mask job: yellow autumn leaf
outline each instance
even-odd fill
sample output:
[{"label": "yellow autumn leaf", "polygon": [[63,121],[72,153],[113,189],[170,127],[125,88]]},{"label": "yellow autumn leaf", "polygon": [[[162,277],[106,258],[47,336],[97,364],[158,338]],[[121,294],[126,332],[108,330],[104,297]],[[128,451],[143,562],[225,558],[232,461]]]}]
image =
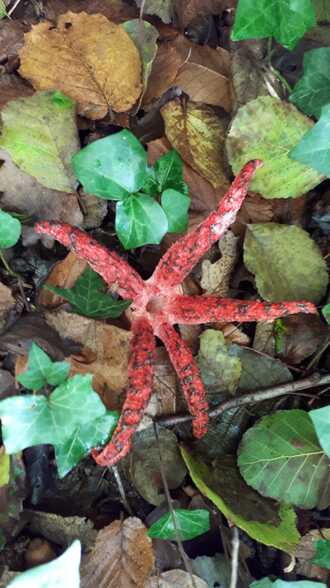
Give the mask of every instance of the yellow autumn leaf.
[{"label": "yellow autumn leaf", "polygon": [[67,12],[59,17],[57,29],[49,22],[43,22],[36,25],[25,36],[25,44],[20,53],[21,66],[19,71],[21,75],[32,83],[35,89],[41,90],[54,89],[60,90],[77,102],[78,113],[94,120],[103,118],[111,110],[118,112],[126,112],[133,106],[139,97],[142,89],[141,80],[141,62],[138,50],[123,27],[111,22],[101,14],[90,15],[84,12],[78,13]]},{"label": "yellow autumn leaf", "polygon": [[228,186],[228,180],[225,173],[224,154],[225,126],[223,122],[208,105],[191,102],[184,104],[178,99],[168,103],[160,110],[165,123],[165,133],[172,146],[178,151],[185,162],[210,182],[215,189]]}]

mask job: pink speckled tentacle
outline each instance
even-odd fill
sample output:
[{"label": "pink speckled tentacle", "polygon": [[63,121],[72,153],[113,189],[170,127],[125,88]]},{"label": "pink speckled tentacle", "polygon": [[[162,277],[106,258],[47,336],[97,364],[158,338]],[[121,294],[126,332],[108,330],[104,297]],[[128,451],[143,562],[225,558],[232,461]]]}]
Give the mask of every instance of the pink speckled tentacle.
[{"label": "pink speckled tentacle", "polygon": [[131,344],[131,353],[128,370],[129,380],[129,385],[126,398],[123,406],[121,415],[116,429],[110,441],[103,449],[100,453],[95,449],[92,451],[92,455],[98,465],[111,467],[129,453],[131,447],[133,435],[143,417],[144,411],[150,398],[152,391],[153,376],[155,359],[155,340],[151,324],[145,317],[140,317],[132,322],[132,328],[133,336]]},{"label": "pink speckled tentacle", "polygon": [[172,363],[177,373],[185,396],[190,413],[194,418],[192,423],[194,436],[199,439],[206,434],[208,422],[208,405],[205,388],[201,378],[199,369],[188,346],[181,338],[172,326],[167,323],[162,323],[157,330],[157,335],[163,342],[169,354]]},{"label": "pink speckled tentacle", "polygon": [[248,186],[257,168],[261,166],[262,162],[258,160],[252,160],[246,164],[237,176],[229,189],[222,199],[216,211],[212,212],[197,228],[180,239],[172,245],[161,259],[149,282],[156,285],[160,288],[170,288],[179,285],[190,272],[195,265],[210,248],[213,243],[220,239],[228,228],[234,221],[247,193]]},{"label": "pink speckled tentacle", "polygon": [[300,313],[309,313],[316,314],[317,310],[314,304],[304,301],[298,302],[292,301],[273,303],[259,301],[237,300],[217,297],[212,295],[206,296],[178,296],[172,298],[168,307],[169,318],[173,323],[190,324],[199,324],[219,321],[224,322],[244,322],[264,320],[273,320],[277,318]]},{"label": "pink speckled tentacle", "polygon": [[48,221],[43,221],[36,224],[35,229],[37,233],[49,235],[54,238],[65,246],[73,250],[80,259],[86,260],[94,271],[101,275],[109,286],[116,284],[119,295],[126,299],[134,299],[141,291],[144,287],[144,282],[137,272],[122,258],[114,252],[110,252],[103,246],[83,231],[77,228],[67,224]]}]

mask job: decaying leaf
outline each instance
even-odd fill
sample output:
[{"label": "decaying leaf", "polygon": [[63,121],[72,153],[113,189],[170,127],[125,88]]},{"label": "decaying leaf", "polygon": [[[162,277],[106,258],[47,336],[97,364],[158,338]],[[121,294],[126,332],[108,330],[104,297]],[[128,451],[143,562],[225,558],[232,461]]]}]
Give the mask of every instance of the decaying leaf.
[{"label": "decaying leaf", "polygon": [[99,392],[105,404],[110,410],[117,409],[119,405],[118,395],[122,392],[127,384],[128,371],[129,345],[131,335],[129,331],[75,314],[71,314],[63,310],[46,313],[47,322],[57,330],[62,337],[69,337],[74,341],[83,345],[82,355],[70,357],[72,373],[90,373],[94,374],[93,388]]},{"label": "decaying leaf", "polygon": [[82,517],[76,516],[63,516],[53,513],[27,509],[25,512],[29,517],[28,527],[32,534],[44,537],[50,541],[59,545],[64,546],[70,545],[77,537],[85,548],[90,548],[94,544],[97,534],[91,521]]},{"label": "decaying leaf", "polygon": [[[133,448],[129,458],[130,462],[129,470],[131,479],[134,486],[144,499],[148,502],[155,505],[160,505],[165,500],[163,483],[160,468],[160,462],[159,449],[153,426],[136,434],[133,441]],[[173,432],[164,428],[159,428],[159,434],[160,448],[162,460],[162,464],[168,485],[170,489],[178,488],[185,478],[187,471],[180,454],[176,436]]]},{"label": "decaying leaf", "polygon": [[330,334],[329,328],[319,316],[313,315],[305,315],[299,314],[281,319],[280,331],[277,349],[277,355],[285,359],[285,361],[292,365],[300,364],[302,361],[318,351],[325,343]]},{"label": "decaying leaf", "polygon": [[191,42],[182,35],[177,34],[173,39],[165,40],[160,43],[152,69],[143,103],[149,107],[152,102],[160,97],[171,87],[178,86],[194,101],[221,107],[228,111],[232,109],[232,94],[230,78],[230,57],[228,52],[221,48],[214,49],[207,46],[201,46]]},{"label": "decaying leaf", "polygon": [[209,588],[206,582],[194,574],[192,575],[185,571],[180,569],[175,569],[168,571],[164,572],[159,575],[149,578],[144,588]]},{"label": "decaying leaf", "polygon": [[230,10],[235,8],[237,0],[176,0],[176,11],[181,27],[184,28],[192,21],[198,17],[213,15],[221,15],[225,9],[229,9]]},{"label": "decaying leaf", "polygon": [[208,329],[200,336],[200,348],[198,356],[198,364],[201,371],[202,378],[208,392],[215,393],[224,392],[233,394],[237,387],[241,374],[241,364],[239,359],[230,355],[222,332],[212,329]]},{"label": "decaying leaf", "polygon": [[141,61],[136,46],[122,27],[111,22],[99,14],[89,15],[83,12],[78,14],[69,12],[59,17],[57,28],[47,21],[34,26],[31,32],[25,36],[25,45],[20,54],[21,61],[20,74],[31,82],[36,89],[43,90],[55,87],[76,101],[79,113],[91,119],[100,119],[107,115],[111,109],[117,112],[125,112],[135,104],[141,93]]},{"label": "decaying leaf", "polygon": [[93,551],[83,557],[81,567],[81,588],[89,588],[94,585],[100,588],[144,588],[154,563],[154,557],[151,540],[147,537],[147,529],[137,517],[130,517],[123,521],[115,521],[98,533]]},{"label": "decaying leaf", "polygon": [[202,268],[201,287],[208,293],[216,294],[223,297],[227,297],[229,293],[229,284],[232,272],[237,261],[238,255],[238,238],[229,230],[220,241],[218,244],[221,255],[221,259],[213,263],[208,260],[204,260],[202,263]]},{"label": "decaying leaf", "polygon": [[[149,14],[158,16],[164,23],[170,23],[172,19],[173,15],[174,4],[174,0],[144,0],[143,3],[143,14]],[[142,0],[136,0],[136,4],[141,8],[142,4]]]},{"label": "decaying leaf", "polygon": [[125,0],[47,0],[47,3],[43,7],[43,11],[46,19],[56,22],[60,14],[65,14],[69,9],[71,12],[78,13],[83,11],[89,14],[99,14],[103,15],[114,23],[119,24],[128,20],[138,17],[138,11],[136,6],[128,4]]},{"label": "decaying leaf", "polygon": [[6,316],[8,312],[15,304],[15,300],[10,290],[7,286],[0,282],[0,328],[4,328],[6,320]]},{"label": "decaying leaf", "polygon": [[189,102],[185,105],[178,99],[167,103],[161,110],[165,125],[165,133],[172,146],[178,151],[183,159],[194,169],[210,182],[215,189],[229,185],[225,172],[224,154],[225,124],[214,112],[210,107]]},{"label": "decaying leaf", "polygon": [[319,540],[326,540],[330,541],[330,528],[323,528],[319,530],[315,529],[310,531],[300,539],[295,555],[298,561],[297,564],[297,573],[298,573],[309,578],[316,579],[326,582],[329,576],[329,570],[320,567],[312,562],[316,554],[316,545]]},{"label": "decaying leaf", "polygon": [[26,83],[20,78],[14,74],[5,74],[0,76],[0,110],[10,101],[21,97],[33,95],[33,89]]},{"label": "decaying leaf", "polygon": [[18,168],[13,162],[9,154],[0,148],[0,159],[3,163],[0,168],[0,180],[1,206],[5,207],[9,210],[14,210],[18,212],[33,216],[37,220],[55,220],[61,222],[69,222],[79,226],[83,220],[83,216],[78,201],[77,194],[73,192],[69,193],[50,189],[40,184],[35,178]]},{"label": "decaying leaf", "polygon": [[0,58],[1,62],[17,58],[19,50],[21,49],[24,43],[24,34],[27,30],[27,27],[22,23],[17,20],[11,20],[7,19],[0,22]]},{"label": "decaying leaf", "polygon": [[0,146],[9,153],[15,164],[25,172],[37,179],[42,185],[52,189],[67,192],[73,192],[76,183],[71,166],[71,158],[80,148],[75,119],[75,106],[71,99],[60,92],[49,91],[37,93],[30,97],[18,99],[7,104],[2,111],[1,116],[3,125],[0,140]]}]

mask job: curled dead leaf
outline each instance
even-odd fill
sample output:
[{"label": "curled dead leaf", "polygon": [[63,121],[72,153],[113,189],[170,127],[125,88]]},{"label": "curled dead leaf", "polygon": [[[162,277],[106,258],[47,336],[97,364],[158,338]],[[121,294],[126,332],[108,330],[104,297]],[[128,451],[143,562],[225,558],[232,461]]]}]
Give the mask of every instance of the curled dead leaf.
[{"label": "curled dead leaf", "polygon": [[115,521],[98,533],[93,551],[83,557],[81,567],[81,588],[89,588],[94,585],[100,588],[144,588],[154,564],[154,557],[151,540],[147,537],[147,529],[137,517],[130,517],[123,521]]},{"label": "curled dead leaf", "polygon": [[[111,109],[117,112],[125,112],[135,104],[141,93],[141,61],[136,46],[122,27],[111,22],[101,14],[90,15],[83,12],[77,14],[69,12],[59,17],[57,28],[47,21],[36,25],[25,36],[25,45],[20,54],[21,63],[20,74],[31,82],[36,89],[43,90],[56,88],[77,101],[78,113],[94,120],[105,117]],[[63,69],[67,73],[63,77]]]}]

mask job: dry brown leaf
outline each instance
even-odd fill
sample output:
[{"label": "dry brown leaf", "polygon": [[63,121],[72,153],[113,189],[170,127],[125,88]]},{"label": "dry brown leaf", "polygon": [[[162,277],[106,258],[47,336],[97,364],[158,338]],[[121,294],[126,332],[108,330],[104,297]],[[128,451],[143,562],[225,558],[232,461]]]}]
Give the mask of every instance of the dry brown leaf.
[{"label": "dry brown leaf", "polygon": [[68,337],[74,341],[85,346],[80,356],[71,356],[70,361],[73,373],[90,373],[94,374],[93,386],[109,409],[119,408],[118,396],[127,385],[128,373],[128,361],[130,350],[130,342],[131,336],[130,332],[113,325],[109,325],[78,315],[69,313],[63,310],[59,310],[54,313],[50,312],[46,313],[47,322],[56,329],[62,337]]},{"label": "dry brown leaf", "polygon": [[193,20],[198,17],[206,15],[207,16],[212,15],[221,15],[224,10],[235,8],[238,0],[176,0],[176,13],[181,27],[184,28]]},{"label": "dry brown leaf", "polygon": [[19,51],[24,44],[24,34],[28,28],[16,20],[0,20],[0,63],[2,63],[9,59],[17,57]]},{"label": "dry brown leaf", "polygon": [[[185,181],[189,188],[189,195],[191,199],[191,204],[189,210],[189,228],[191,229],[203,220],[211,211],[215,209],[226,190],[227,182],[221,187],[216,189],[205,179],[184,162],[183,173]],[[150,164],[154,164],[159,157],[171,149],[170,143],[164,138],[150,142],[148,145],[148,156]],[[166,235],[164,241],[167,247],[171,242]]]},{"label": "dry brown leaf", "polygon": [[191,42],[182,35],[178,35],[173,39],[160,43],[149,79],[146,93],[143,100],[143,104],[148,107],[153,101],[157,99],[172,86],[177,86],[190,96],[192,101],[223,107],[226,111],[230,111],[232,107],[232,89],[230,79],[231,75],[230,68],[230,55],[225,49],[219,48],[215,49],[205,46],[200,46]]},{"label": "dry brown leaf", "polygon": [[202,263],[202,268],[201,287],[208,293],[216,294],[223,297],[228,297],[229,293],[229,284],[232,272],[236,264],[238,256],[238,239],[231,231],[227,231],[223,238],[218,243],[219,248],[221,255],[221,259],[213,263],[209,260],[204,260]]},{"label": "dry brown leaf", "polygon": [[54,513],[24,509],[29,521],[28,526],[30,532],[35,536],[41,536],[59,545],[64,546],[70,545],[75,539],[79,539],[85,548],[91,547],[94,543],[97,533],[93,526],[93,523],[88,519],[77,516],[63,516]]},{"label": "dry brown leaf", "polygon": [[123,521],[115,521],[110,525],[99,531],[93,551],[82,558],[81,571],[81,588],[89,588],[93,587],[104,588],[144,588],[154,564],[154,555],[151,541],[147,535],[147,529],[137,517],[130,517]]},{"label": "dry brown leaf", "polygon": [[145,588],[208,588],[208,584],[203,580],[194,574],[192,575],[185,571],[178,569],[164,572],[158,576],[151,577],[145,585]]},{"label": "dry brown leaf", "polygon": [[31,82],[36,89],[43,90],[57,88],[76,101],[79,114],[95,120],[105,117],[111,109],[117,112],[125,112],[134,105],[141,93],[141,63],[139,53],[135,45],[123,28],[111,22],[100,14],[89,15],[83,12],[77,14],[70,12],[59,17],[57,28],[48,22],[43,22],[33,27],[31,32],[25,35],[25,46],[20,52],[21,63],[20,74]]},{"label": "dry brown leaf", "polygon": [[0,110],[10,101],[19,98],[33,95],[33,89],[28,85],[20,78],[14,74],[5,74],[0,77]]},{"label": "dry brown leaf", "polygon": [[0,326],[1,330],[5,325],[6,316],[8,312],[15,304],[15,300],[12,294],[10,289],[5,285],[0,282]]},{"label": "dry brown leaf", "polygon": [[165,133],[172,146],[177,150],[186,163],[210,182],[215,189],[227,187],[228,183],[225,171],[225,161],[224,146],[226,131],[226,126],[223,120],[209,107],[203,104],[196,104],[192,102],[184,103],[179,98],[168,103],[160,110],[165,123]]},{"label": "dry brown leaf", "polygon": [[83,11],[89,14],[101,14],[113,22],[119,24],[130,19],[137,18],[139,13],[136,6],[130,5],[123,0],[47,0],[44,9],[45,18],[48,20],[56,21],[59,15],[66,13],[69,10],[75,13]]},{"label": "dry brown leaf", "polygon": [[6,151],[0,149],[0,161],[3,162],[0,168],[0,205],[8,209],[27,214],[33,217],[37,220],[55,220],[63,222],[68,222],[74,225],[81,225],[83,218],[78,202],[76,193],[68,193],[52,190],[39,184],[33,177],[27,174],[17,167],[15,165]]},{"label": "dry brown leaf", "polygon": [[177,383],[176,374],[172,365],[169,360],[167,352],[162,348],[157,349],[157,356],[155,364],[154,380],[153,385],[153,394],[149,402],[144,415],[151,417],[158,417],[165,415],[175,414],[177,405]]},{"label": "dry brown leaf", "polygon": [[[78,258],[74,252],[70,252],[64,259],[56,264],[48,276],[46,281],[43,285],[48,285],[65,288],[72,288],[79,277],[86,267],[88,263]],[[41,288],[38,297],[38,303],[49,310],[60,305],[65,300],[60,296],[45,288]]]}]

